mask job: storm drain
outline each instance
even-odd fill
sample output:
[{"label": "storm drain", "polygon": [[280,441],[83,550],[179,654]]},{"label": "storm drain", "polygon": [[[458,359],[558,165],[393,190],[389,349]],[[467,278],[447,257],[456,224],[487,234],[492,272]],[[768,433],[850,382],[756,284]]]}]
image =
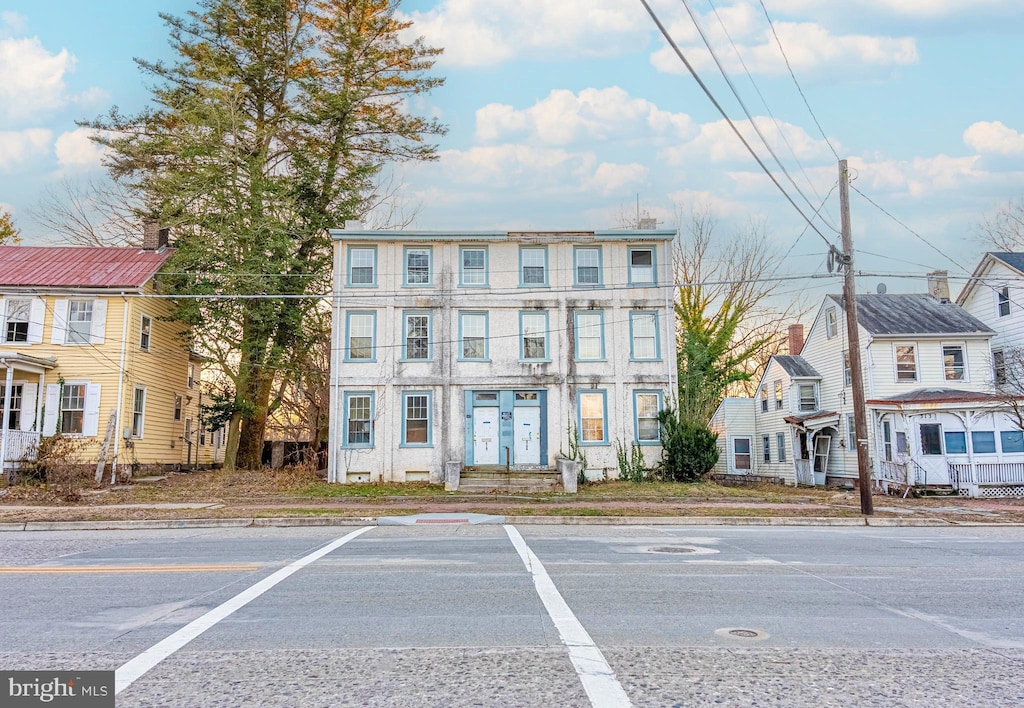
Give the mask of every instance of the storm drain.
[{"label": "storm drain", "polygon": [[757,632],[753,630],[743,629],[733,629],[728,632],[730,635],[743,638],[755,638],[759,636]]},{"label": "storm drain", "polygon": [[697,549],[690,547],[677,547],[668,546],[664,547],[651,548],[651,552],[660,553],[694,553]]}]

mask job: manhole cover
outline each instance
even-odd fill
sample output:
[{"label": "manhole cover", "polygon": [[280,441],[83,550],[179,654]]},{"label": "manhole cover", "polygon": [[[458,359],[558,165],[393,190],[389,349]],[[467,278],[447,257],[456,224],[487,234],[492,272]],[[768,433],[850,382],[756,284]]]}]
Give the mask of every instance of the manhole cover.
[{"label": "manhole cover", "polygon": [[650,549],[652,552],[661,553],[692,553],[696,552],[696,549],[689,547],[658,547]]},{"label": "manhole cover", "polygon": [[742,629],[733,629],[728,632],[730,635],[743,638],[754,638],[758,636],[758,632],[752,630]]},{"label": "manhole cover", "polygon": [[770,635],[766,631],[740,627],[738,628],[731,628],[728,627],[715,630],[715,634],[721,637],[729,639],[738,639],[760,641],[768,639]]}]

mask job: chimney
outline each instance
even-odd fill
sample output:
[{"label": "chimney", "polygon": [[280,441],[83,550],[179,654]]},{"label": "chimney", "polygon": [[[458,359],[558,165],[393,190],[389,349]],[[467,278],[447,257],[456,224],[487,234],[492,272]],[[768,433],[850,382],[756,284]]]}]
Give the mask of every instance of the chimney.
[{"label": "chimney", "polygon": [[928,290],[928,294],[941,302],[950,302],[950,293],[948,279],[948,270],[937,270],[927,274]]},{"label": "chimney", "polygon": [[800,355],[804,342],[804,326],[801,324],[792,324],[788,326],[788,346],[789,354],[793,356]]},{"label": "chimney", "polygon": [[647,217],[639,219],[639,230],[653,230],[657,228],[657,219],[650,217]]},{"label": "chimney", "polygon": [[143,250],[152,251],[158,251],[168,245],[169,229],[165,228],[161,228],[159,222],[153,219],[146,219],[143,223]]}]

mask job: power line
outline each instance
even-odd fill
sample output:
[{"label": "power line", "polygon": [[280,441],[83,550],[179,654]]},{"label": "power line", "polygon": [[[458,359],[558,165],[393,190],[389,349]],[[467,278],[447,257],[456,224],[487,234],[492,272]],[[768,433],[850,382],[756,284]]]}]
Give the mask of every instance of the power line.
[{"label": "power line", "polygon": [[[720,60],[696,15],[691,8],[688,0],[681,0],[711,56],[754,131],[788,180],[797,192],[813,210],[814,205],[802,191],[778,156],[757,124]],[[825,223],[838,233],[833,225]]]},{"label": "power line", "polygon": [[808,101],[796,77],[780,39],[776,31],[774,23],[765,6],[763,0],[758,1],[769,24],[772,34],[781,53],[788,71],[802,99],[804,104],[823,138],[835,157],[837,161],[841,159],[822,127]]},{"label": "power line", "polygon": [[698,84],[704,93],[725,120],[760,167],[793,207],[830,248],[835,248],[828,239],[812,222],[786,191],[746,140],[735,124],[729,117],[690,63],[649,4],[648,0],[640,0],[663,36]]}]

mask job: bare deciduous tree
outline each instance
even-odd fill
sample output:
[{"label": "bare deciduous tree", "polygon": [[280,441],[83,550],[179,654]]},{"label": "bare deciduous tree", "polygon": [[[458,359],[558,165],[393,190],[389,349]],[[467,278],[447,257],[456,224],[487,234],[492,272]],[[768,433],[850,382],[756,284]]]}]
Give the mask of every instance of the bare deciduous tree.
[{"label": "bare deciduous tree", "polygon": [[980,241],[992,250],[1000,252],[1017,252],[1024,251],[1024,196],[1014,200],[1010,200],[988,215],[976,226],[977,235]]},{"label": "bare deciduous tree", "polygon": [[724,395],[754,395],[758,375],[772,355],[780,353],[786,342],[786,326],[800,317],[802,307],[799,300],[774,296],[778,290],[777,274],[782,261],[769,242],[765,223],[753,223],[747,230],[726,238],[719,237],[717,219],[707,205],[688,210],[677,206],[676,215],[680,233],[675,246],[675,278],[679,288],[676,308],[680,379],[680,411],[684,416],[705,422]]},{"label": "bare deciduous tree", "polygon": [[123,184],[111,179],[95,177],[87,180],[64,179],[58,183],[47,186],[38,204],[29,211],[30,215],[37,224],[48,230],[61,241],[69,244],[83,246],[140,246],[142,241],[142,220],[139,214],[137,202]]}]

